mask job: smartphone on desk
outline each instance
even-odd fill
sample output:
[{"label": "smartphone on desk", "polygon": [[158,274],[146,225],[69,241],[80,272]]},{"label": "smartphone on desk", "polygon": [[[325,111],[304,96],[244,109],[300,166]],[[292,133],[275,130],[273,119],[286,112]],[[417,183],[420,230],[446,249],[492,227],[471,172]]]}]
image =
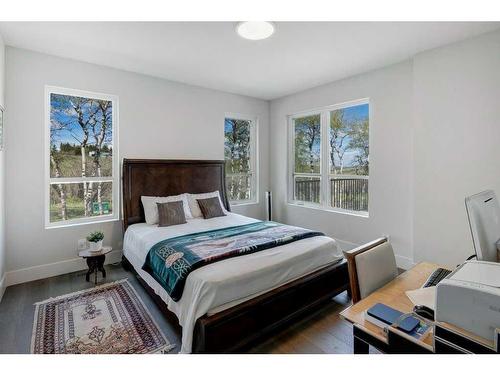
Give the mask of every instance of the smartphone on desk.
[{"label": "smartphone on desk", "polygon": [[[367,314],[371,317],[376,319],[388,325],[394,324],[397,320],[403,313],[390,307],[386,305],[381,303],[376,304],[367,310]],[[412,332],[419,324],[419,320],[413,317],[408,317],[399,323],[398,329],[402,330],[403,332],[408,333]]]}]

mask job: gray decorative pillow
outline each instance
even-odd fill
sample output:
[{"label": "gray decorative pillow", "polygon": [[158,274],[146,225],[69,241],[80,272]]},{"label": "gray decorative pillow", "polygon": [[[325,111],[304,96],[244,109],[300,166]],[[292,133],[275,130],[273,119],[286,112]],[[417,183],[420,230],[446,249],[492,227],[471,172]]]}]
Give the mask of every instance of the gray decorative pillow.
[{"label": "gray decorative pillow", "polygon": [[175,201],[173,202],[157,203],[159,222],[158,226],[162,227],[182,224],[186,223],[186,219],[183,207],[183,201]]},{"label": "gray decorative pillow", "polygon": [[219,197],[211,197],[213,198],[199,199],[197,201],[204,218],[206,219],[223,216],[226,216],[222,209]]}]

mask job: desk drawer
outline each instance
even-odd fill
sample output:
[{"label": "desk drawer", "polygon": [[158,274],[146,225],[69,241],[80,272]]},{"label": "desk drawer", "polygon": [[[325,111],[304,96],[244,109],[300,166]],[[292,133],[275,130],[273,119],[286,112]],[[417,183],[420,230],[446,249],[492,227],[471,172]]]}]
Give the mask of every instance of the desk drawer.
[{"label": "desk drawer", "polygon": [[466,351],[451,343],[445,340],[435,337],[434,345],[434,349],[436,354],[471,354],[470,352]]},{"label": "desk drawer", "polygon": [[432,348],[430,348],[421,343],[417,343],[410,339],[409,336],[403,333],[400,333],[392,329],[388,329],[388,335],[389,353],[394,354],[432,354]]},{"label": "desk drawer", "polygon": [[496,353],[493,349],[471,340],[441,326],[437,325],[435,328],[435,352],[438,354],[464,353],[485,354],[492,354]]}]

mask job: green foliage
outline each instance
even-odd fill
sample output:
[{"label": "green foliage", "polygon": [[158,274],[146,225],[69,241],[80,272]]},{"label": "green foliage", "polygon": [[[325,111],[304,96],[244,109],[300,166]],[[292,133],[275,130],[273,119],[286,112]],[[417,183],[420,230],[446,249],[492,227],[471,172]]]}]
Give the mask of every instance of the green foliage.
[{"label": "green foliage", "polygon": [[96,231],[91,233],[86,237],[87,241],[92,242],[98,242],[104,239],[104,233],[101,231]]},{"label": "green foliage", "polygon": [[[346,174],[369,175],[369,121],[367,118],[357,119],[346,119],[344,108],[330,112],[330,157],[331,173],[338,174]],[[345,167],[345,155],[349,152],[354,155],[351,165]]]},{"label": "green foliage", "polygon": [[[72,144],[68,142],[66,143],[60,143],[59,147],[59,151],[63,154],[66,154],[81,155],[81,146],[77,144]],[[97,146],[93,144],[88,144],[86,148],[87,153],[92,152],[94,152],[98,150]],[[105,153],[111,153],[111,147],[110,147],[106,144],[104,144],[101,149],[100,152]],[[57,150],[54,144],[52,146],[52,150],[57,152]]]},{"label": "green foliage", "polygon": [[[61,174],[61,177],[80,177],[82,173],[82,166],[80,149],[78,147],[78,153],[58,151],[53,149],[51,151],[51,155],[57,159]],[[112,155],[102,153],[100,156],[100,160],[101,176],[112,176]],[[88,177],[97,176],[97,171],[90,155],[91,150],[86,153],[87,155],[86,174]],[[55,166],[51,164],[51,177],[55,177]]]},{"label": "green foliage", "polygon": [[296,118],[294,121],[295,141],[295,171],[299,173],[320,173],[320,134],[321,130],[320,121],[320,115],[313,115],[300,118]]},{"label": "green foliage", "polygon": [[[79,218],[84,217],[84,205],[82,200],[71,198],[66,201],[66,205],[67,219]],[[53,222],[62,221],[61,210],[61,203],[55,203],[54,199],[51,197],[50,212],[50,221]],[[58,199],[56,192],[51,191],[51,196],[54,196]]]},{"label": "green foliage", "polygon": [[[66,195],[66,207],[67,219],[76,219],[85,217],[84,192],[83,183],[73,183],[69,184],[63,184],[62,187]],[[60,196],[57,185],[51,185],[50,194],[50,222],[62,221],[62,205],[60,200]],[[113,209],[112,198],[112,182],[103,182],[101,185],[101,197],[103,202],[109,202],[111,210]],[[92,204],[97,202],[97,188],[98,184],[94,182],[94,186],[92,194],[89,199]],[[91,211],[87,216],[99,216],[96,214]]]},{"label": "green foliage", "polygon": [[330,172],[335,174],[340,173],[345,173],[343,162],[344,156],[348,149],[346,145],[348,142],[348,127],[344,118],[344,109],[340,109],[331,112],[330,117],[330,137],[329,141],[330,147]]},{"label": "green foliage", "polygon": [[225,139],[224,148],[226,164],[226,173],[231,174],[246,172],[250,171],[250,127],[251,123],[247,120],[230,119],[226,119],[225,126]]},{"label": "green foliage", "polygon": [[246,200],[251,199],[251,178],[252,168],[250,164],[251,156],[251,121],[247,120],[233,119],[226,118],[225,123],[225,135],[224,150],[226,163],[225,166],[227,179],[226,182],[229,198],[231,200]]},{"label": "green foliage", "polygon": [[363,121],[359,121],[353,124],[351,131],[351,138],[350,147],[358,151],[355,157],[355,165],[356,174],[369,175],[369,123],[367,119]]}]

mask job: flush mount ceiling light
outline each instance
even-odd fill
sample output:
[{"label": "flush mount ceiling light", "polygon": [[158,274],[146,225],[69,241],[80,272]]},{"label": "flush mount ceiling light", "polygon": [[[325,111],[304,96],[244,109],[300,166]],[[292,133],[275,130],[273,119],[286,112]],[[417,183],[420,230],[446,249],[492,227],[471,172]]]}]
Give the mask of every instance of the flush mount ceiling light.
[{"label": "flush mount ceiling light", "polygon": [[268,38],[273,34],[275,30],[275,26],[272,22],[262,21],[247,21],[243,22],[239,22],[236,27],[237,33],[242,37],[246,39],[253,40],[260,40]]}]

